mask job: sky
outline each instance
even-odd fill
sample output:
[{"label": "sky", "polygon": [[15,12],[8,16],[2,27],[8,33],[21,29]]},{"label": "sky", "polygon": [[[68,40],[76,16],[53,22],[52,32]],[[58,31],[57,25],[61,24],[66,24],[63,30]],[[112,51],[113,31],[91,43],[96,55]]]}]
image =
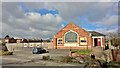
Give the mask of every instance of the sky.
[{"label": "sky", "polygon": [[59,30],[65,26],[70,22],[73,22],[80,27],[88,31],[97,31],[104,34],[113,33],[117,33],[118,29],[118,2],[3,2],[2,5],[2,24],[0,24],[1,29],[2,31],[0,34],[2,34],[2,37],[4,37],[7,35],[17,38],[32,38],[41,39],[53,38],[53,37]]}]

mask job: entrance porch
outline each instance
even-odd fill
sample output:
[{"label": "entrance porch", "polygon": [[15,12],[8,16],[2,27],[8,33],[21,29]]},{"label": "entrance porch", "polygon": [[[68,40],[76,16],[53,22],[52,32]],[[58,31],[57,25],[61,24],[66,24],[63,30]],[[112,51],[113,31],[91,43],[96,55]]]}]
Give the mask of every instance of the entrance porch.
[{"label": "entrance porch", "polygon": [[98,37],[100,36],[96,37],[92,37],[93,41],[93,47],[99,46],[103,47],[102,43],[103,44],[102,36]]}]

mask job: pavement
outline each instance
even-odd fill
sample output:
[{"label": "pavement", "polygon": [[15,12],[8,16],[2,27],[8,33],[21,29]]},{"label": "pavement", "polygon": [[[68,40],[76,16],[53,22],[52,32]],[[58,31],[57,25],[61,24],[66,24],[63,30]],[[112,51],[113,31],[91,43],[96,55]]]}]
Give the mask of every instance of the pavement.
[{"label": "pavement", "polygon": [[49,53],[39,54],[32,54],[32,48],[18,48],[14,50],[14,55],[2,56],[2,58],[0,58],[2,61],[2,65],[5,66],[76,66],[76,64],[64,63],[60,63],[49,61],[40,60],[42,59],[42,56],[46,56],[49,55],[51,57],[55,56],[53,57],[58,56],[67,56],[69,51],[70,50],[59,50],[53,49],[49,50]]}]

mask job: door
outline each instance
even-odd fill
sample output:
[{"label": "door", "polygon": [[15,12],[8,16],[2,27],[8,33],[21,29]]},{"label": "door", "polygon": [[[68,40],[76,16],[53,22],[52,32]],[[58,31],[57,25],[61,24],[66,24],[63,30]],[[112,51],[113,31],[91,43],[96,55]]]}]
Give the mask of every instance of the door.
[{"label": "door", "polygon": [[96,48],[97,44],[97,38],[94,38],[94,45]]},{"label": "door", "polygon": [[101,39],[99,38],[97,38],[97,46],[101,46]]}]

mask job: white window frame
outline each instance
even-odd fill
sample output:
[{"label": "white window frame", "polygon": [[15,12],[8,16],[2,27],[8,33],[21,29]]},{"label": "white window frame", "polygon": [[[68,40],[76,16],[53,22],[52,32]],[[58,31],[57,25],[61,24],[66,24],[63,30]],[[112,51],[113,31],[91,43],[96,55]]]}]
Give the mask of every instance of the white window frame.
[{"label": "white window frame", "polygon": [[[62,38],[57,38],[57,45],[62,45],[63,44],[63,40]],[[58,40],[62,39],[60,40],[62,40],[61,42],[62,44],[58,44]]]},{"label": "white window frame", "polygon": [[101,47],[103,47],[103,39],[102,41],[103,36],[94,36],[92,37],[93,41],[93,46],[95,46],[94,41],[95,38],[100,38],[101,40]]},{"label": "white window frame", "polygon": [[[87,45],[87,38],[88,37],[80,37],[80,45]],[[86,41],[86,42],[81,42],[81,38],[84,38]]]}]

